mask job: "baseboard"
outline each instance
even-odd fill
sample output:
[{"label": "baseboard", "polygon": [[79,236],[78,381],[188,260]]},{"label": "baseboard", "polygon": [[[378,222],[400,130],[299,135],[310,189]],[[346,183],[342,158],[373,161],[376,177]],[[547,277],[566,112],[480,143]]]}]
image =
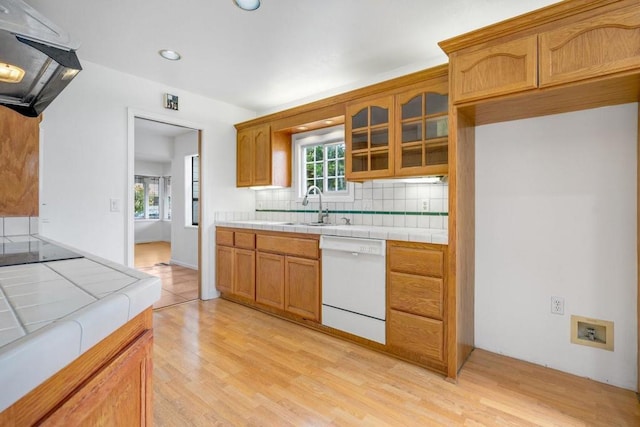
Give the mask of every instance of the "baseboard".
[{"label": "baseboard", "polygon": [[176,259],[171,259],[169,264],[176,265],[194,270],[198,270],[198,267],[196,266],[190,265],[190,264],[175,260]]}]

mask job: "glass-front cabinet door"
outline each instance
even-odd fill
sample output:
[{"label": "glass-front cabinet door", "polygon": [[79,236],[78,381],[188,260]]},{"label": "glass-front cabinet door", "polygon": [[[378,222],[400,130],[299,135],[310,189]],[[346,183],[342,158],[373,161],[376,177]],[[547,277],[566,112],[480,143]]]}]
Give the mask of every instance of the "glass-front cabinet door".
[{"label": "glass-front cabinet door", "polygon": [[393,175],[393,155],[394,121],[393,96],[386,96],[372,100],[349,104],[346,108],[346,176],[347,180],[359,181],[373,178],[388,177]]},{"label": "glass-front cabinet door", "polygon": [[429,88],[416,89],[396,95],[397,128],[396,126],[395,176],[442,175],[448,173],[448,88],[446,82],[436,85],[429,85]]}]

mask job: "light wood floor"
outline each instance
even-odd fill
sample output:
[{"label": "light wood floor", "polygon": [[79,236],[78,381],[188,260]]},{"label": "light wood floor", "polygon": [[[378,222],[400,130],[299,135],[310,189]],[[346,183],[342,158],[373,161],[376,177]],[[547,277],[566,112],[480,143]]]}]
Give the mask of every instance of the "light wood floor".
[{"label": "light wood floor", "polygon": [[155,309],[186,302],[198,299],[198,271],[192,269],[175,265],[170,265],[171,251],[170,243],[166,242],[150,242],[152,243],[135,244],[134,264],[137,269],[151,275],[161,277],[162,285],[161,297],[153,306]]},{"label": "light wood floor", "polygon": [[221,299],[207,301],[196,301],[154,311],[154,422],[156,426],[210,425],[295,426],[360,425],[375,426],[640,426],[640,405],[632,392],[480,350],[475,350],[461,372],[458,384],[453,384],[426,370],[359,346]]}]

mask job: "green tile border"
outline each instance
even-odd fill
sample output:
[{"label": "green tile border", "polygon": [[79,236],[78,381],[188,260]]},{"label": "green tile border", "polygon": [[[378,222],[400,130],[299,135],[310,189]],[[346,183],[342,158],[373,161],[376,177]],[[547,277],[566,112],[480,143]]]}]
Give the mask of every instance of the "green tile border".
[{"label": "green tile border", "polygon": [[[396,215],[419,216],[448,216],[448,212],[434,212],[396,211],[352,210],[328,210],[328,214],[354,214],[371,215],[369,214],[378,215]],[[276,213],[313,213],[318,211],[310,210],[297,210],[275,209],[256,209],[255,212]]]}]

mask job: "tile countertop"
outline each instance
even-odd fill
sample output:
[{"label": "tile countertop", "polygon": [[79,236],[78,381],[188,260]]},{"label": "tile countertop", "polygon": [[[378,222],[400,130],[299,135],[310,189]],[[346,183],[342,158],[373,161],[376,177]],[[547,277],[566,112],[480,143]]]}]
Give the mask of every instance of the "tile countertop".
[{"label": "tile countertop", "polygon": [[[84,258],[0,267],[0,384],[4,385],[0,398],[0,411],[4,410],[79,356],[150,306],[159,299],[161,288],[160,279],[55,242],[51,242],[84,256]],[[36,236],[12,236],[1,238],[3,242],[20,242],[40,239]]]},{"label": "tile countertop", "polygon": [[382,239],[442,244],[448,244],[448,231],[440,229],[409,228],[357,225],[335,225],[313,226],[295,223],[272,221],[247,220],[245,221],[217,221],[215,226],[287,232],[318,234],[346,237]]}]

